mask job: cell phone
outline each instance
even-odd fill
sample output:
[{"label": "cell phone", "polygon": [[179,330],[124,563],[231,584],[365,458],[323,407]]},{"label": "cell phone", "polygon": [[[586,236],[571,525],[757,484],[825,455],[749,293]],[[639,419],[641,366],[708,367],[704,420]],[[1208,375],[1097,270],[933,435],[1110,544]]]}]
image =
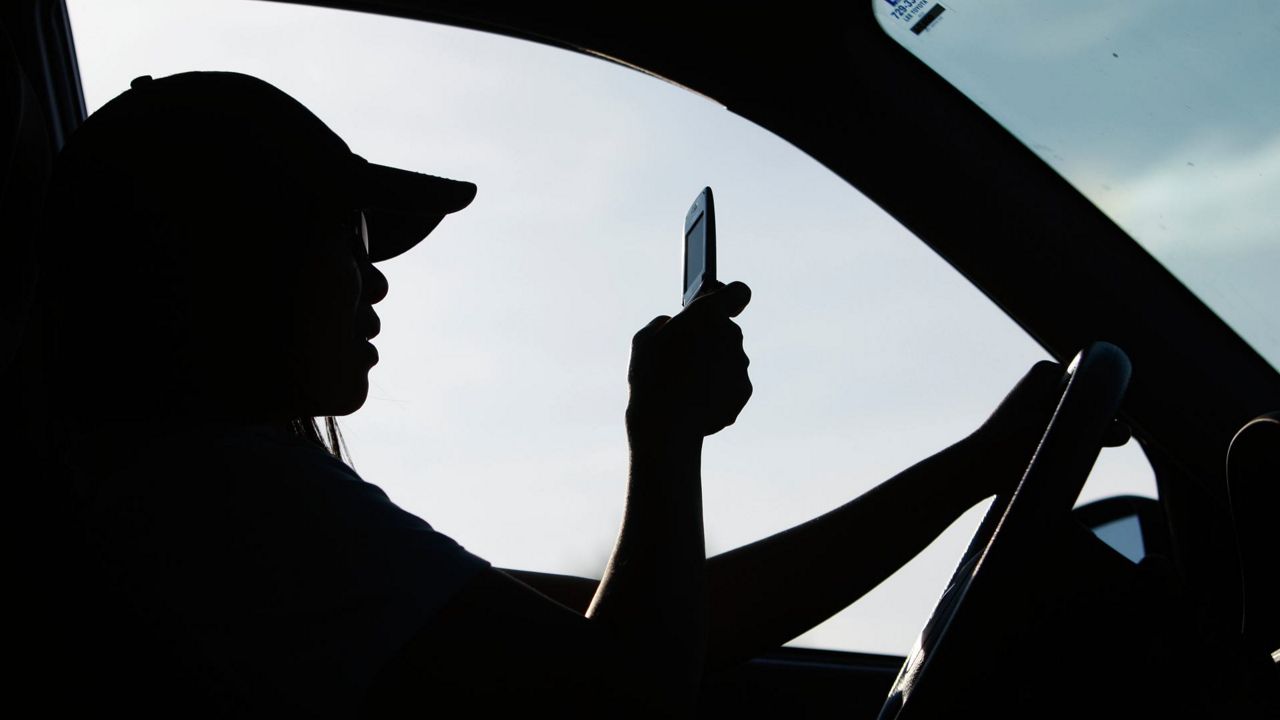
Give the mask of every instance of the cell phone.
[{"label": "cell phone", "polygon": [[685,218],[684,243],[684,264],[682,306],[686,306],[706,289],[712,287],[716,280],[716,254],[714,208],[712,189],[706,186],[694,201]]}]

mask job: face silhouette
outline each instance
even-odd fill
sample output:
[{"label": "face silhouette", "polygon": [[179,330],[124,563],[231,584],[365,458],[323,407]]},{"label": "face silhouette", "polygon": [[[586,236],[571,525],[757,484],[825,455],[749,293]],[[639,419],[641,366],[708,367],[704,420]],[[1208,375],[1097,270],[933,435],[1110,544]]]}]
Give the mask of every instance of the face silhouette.
[{"label": "face silhouette", "polygon": [[314,416],[350,414],[364,404],[368,391],[368,372],[378,359],[376,349],[369,341],[380,332],[380,322],[372,306],[384,298],[388,289],[386,278],[369,260],[367,226],[363,213],[356,210],[323,212],[306,238],[307,248],[297,269],[294,303],[293,381],[301,414]]}]

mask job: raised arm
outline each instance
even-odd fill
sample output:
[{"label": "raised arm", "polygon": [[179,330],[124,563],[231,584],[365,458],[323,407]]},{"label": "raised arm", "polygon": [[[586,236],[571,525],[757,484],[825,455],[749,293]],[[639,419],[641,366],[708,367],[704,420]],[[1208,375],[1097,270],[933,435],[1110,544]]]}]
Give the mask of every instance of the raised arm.
[{"label": "raised arm", "polygon": [[[845,505],[804,524],[711,559],[708,563],[708,594],[712,609],[709,632],[708,669],[725,667],[775,647],[803,633],[861,597],[918,554],[965,511],[986,497],[1013,492],[1027,467],[1062,391],[1063,366],[1045,361],[1032,366],[979,429],[957,443],[916,464]],[[1123,445],[1129,438],[1128,427],[1115,422],[1104,442],[1108,446]]]},{"label": "raised arm", "polygon": [[683,716],[693,710],[704,666],[706,642],[705,556],[702,525],[700,469],[702,438],[732,423],[751,393],[739,331],[731,320],[750,300],[746,285],[734,284],[701,297],[675,318],[658,317],[635,336],[630,373],[631,398],[626,415],[631,464],[623,523],[611,559],[585,613],[557,602],[500,570],[488,569],[461,590],[383,670],[370,695],[371,714],[387,716],[438,708],[442,702],[464,700],[475,715],[503,709],[554,709],[558,718],[595,714],[611,717]]},{"label": "raised arm", "polygon": [[709,631],[711,646],[707,669],[724,668],[778,646],[807,631],[860,598],[917,555],[966,510],[988,495],[980,479],[992,469],[985,465],[979,442],[968,438],[920,462],[846,504],[801,525],[712,558],[706,567],[712,608]]},{"label": "raised arm", "polygon": [[[1052,408],[1062,368],[1052,363],[1039,363],[1030,370],[983,426],[966,438],[907,469],[845,505],[798,526],[707,560],[709,627],[708,669],[723,668],[771,649],[803,633],[863,596],[921,551],[967,509],[987,497],[1015,486]],[[570,602],[579,603],[594,581],[561,579],[545,588]],[[541,585],[546,578],[529,574],[528,581]]]}]

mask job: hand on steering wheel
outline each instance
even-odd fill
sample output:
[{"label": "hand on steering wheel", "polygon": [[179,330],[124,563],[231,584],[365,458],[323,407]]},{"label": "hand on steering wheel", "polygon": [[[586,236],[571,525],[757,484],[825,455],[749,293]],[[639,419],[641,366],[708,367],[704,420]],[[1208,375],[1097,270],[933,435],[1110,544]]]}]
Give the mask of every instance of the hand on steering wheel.
[{"label": "hand on steering wheel", "polygon": [[946,673],[947,666],[966,661],[966,647],[954,647],[957,630],[963,631],[970,645],[988,629],[979,627],[977,608],[1009,590],[1009,580],[1025,567],[1041,544],[1035,541],[1069,514],[1102,447],[1115,442],[1114,421],[1130,377],[1130,360],[1117,346],[1097,341],[1076,355],[1063,378],[1063,391],[1018,486],[1010,495],[997,496],[970,544],[948,586],[902,668],[878,717],[883,719],[948,716],[947,703],[936,689],[938,677]]}]

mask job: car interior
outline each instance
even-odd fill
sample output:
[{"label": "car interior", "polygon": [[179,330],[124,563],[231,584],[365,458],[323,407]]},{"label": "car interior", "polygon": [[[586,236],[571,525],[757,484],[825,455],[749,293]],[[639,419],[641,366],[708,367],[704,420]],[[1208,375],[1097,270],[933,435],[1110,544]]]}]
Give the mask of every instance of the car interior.
[{"label": "car interior", "polygon": [[[420,0],[332,0],[301,3],[480,30],[601,58],[665,80],[713,100],[811,156],[880,206],[961,274],[1059,361],[1073,363],[1063,398],[1017,494],[993,504],[909,657],[785,647],[707,679],[699,705],[704,717],[938,717],[1066,715],[1266,718],[1280,716],[1280,590],[1274,522],[1280,503],[1280,372],[1121,227],[989,114],[883,31],[868,0],[783,13],[774,5],[595,6]],[[96,590],[84,549],[66,531],[55,479],[26,451],[46,410],[29,395],[40,373],[27,333],[43,189],[57,151],[87,114],[67,8],[61,0],[22,0],[1,7],[4,169],[0,200],[7,260],[0,320],[0,358],[5,402],[18,409],[6,449],[10,463],[19,610],[10,621],[18,636],[22,691],[56,709],[134,708],[141,694],[192,702],[182,687],[159,690],[163,653],[138,658],[131,647],[164,647],[128,610]],[[1118,417],[1129,427],[1155,471],[1158,498],[1117,497],[1071,510],[1112,420]],[[1122,526],[1143,550],[1129,561],[1101,536]],[[924,177],[932,191],[926,204],[900,189],[918,186]],[[913,143],[883,143],[886,126]]]}]

